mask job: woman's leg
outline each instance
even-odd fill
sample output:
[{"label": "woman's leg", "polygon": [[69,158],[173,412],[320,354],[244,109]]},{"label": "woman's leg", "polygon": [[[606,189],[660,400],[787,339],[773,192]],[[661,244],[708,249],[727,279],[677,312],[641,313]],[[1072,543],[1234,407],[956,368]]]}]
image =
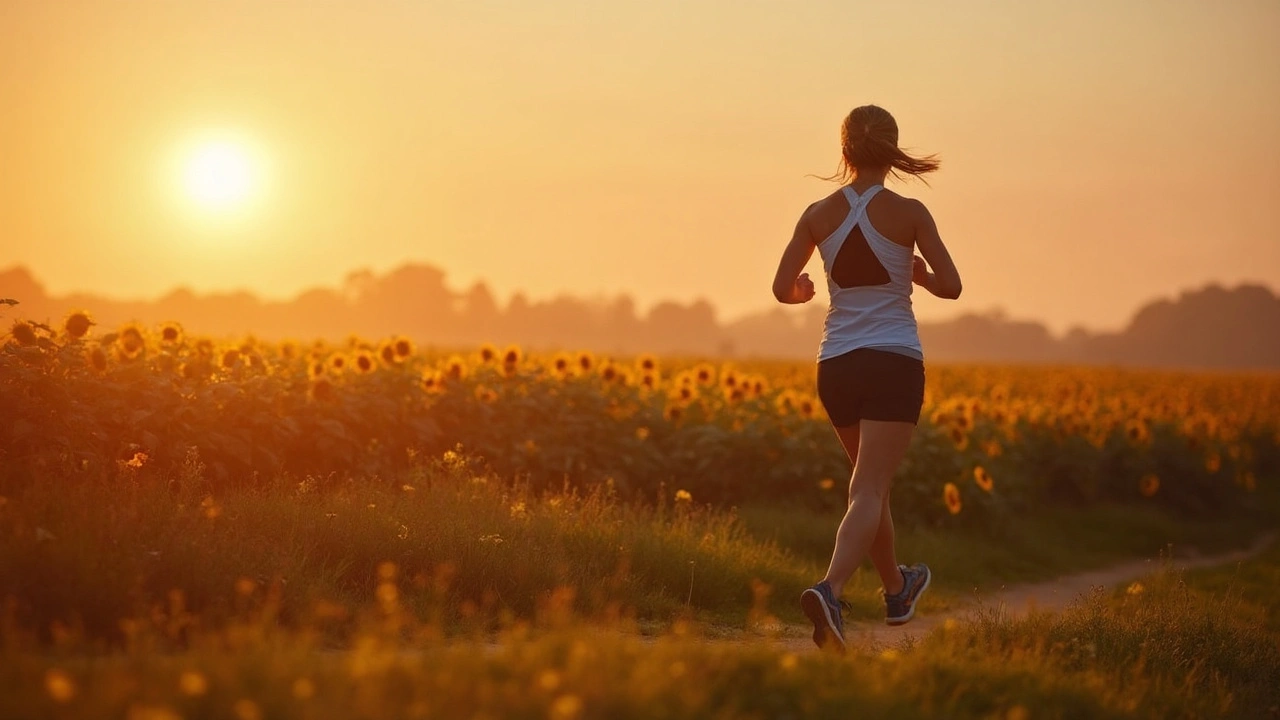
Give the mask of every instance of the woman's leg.
[{"label": "woman's leg", "polygon": [[[895,546],[894,528],[890,510],[890,492],[886,491],[884,495],[878,528],[871,545],[869,553],[887,594],[898,594],[902,589],[903,581],[896,557]],[[847,428],[835,428],[838,436],[852,464],[856,471],[860,440],[860,425],[854,425]],[[850,480],[848,505],[852,506],[854,498],[852,478]]]},{"label": "woman's leg", "polygon": [[[851,483],[849,506],[837,532],[835,548],[825,579],[837,598],[857,567],[868,554],[882,527],[887,524],[887,544],[892,544],[892,521],[886,510],[891,480],[907,451],[914,427],[912,423],[862,420],[856,436],[847,429],[836,429],[846,447],[853,443],[857,448],[857,457]],[[882,551],[879,560],[883,562],[886,556]]]}]

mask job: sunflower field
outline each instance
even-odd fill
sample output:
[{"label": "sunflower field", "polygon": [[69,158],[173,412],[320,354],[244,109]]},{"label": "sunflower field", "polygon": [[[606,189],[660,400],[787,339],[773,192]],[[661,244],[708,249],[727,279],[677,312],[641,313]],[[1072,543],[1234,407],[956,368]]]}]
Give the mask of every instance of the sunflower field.
[{"label": "sunflower field", "polygon": [[[73,313],[59,326],[17,320],[0,340],[0,479],[12,482],[66,482],[107,476],[170,483],[194,457],[208,469],[196,491],[214,493],[286,476],[315,485],[385,481],[452,452],[532,491],[605,488],[627,499],[666,497],[678,489],[697,503],[796,502],[825,508],[843,505],[850,465],[815,398],[813,364],[773,362],[728,363],[686,358],[612,358],[587,352],[539,354],[488,345],[458,353],[419,349],[409,338],[306,343],[194,337],[175,322],[155,327],[129,325],[102,333],[86,313]],[[979,523],[1046,504],[1112,502],[1156,503],[1178,511],[1207,515],[1246,501],[1264,478],[1274,480],[1280,467],[1280,377],[1267,374],[1201,374],[1082,368],[930,365],[924,414],[895,486],[895,512],[911,520],[938,523]]]}]

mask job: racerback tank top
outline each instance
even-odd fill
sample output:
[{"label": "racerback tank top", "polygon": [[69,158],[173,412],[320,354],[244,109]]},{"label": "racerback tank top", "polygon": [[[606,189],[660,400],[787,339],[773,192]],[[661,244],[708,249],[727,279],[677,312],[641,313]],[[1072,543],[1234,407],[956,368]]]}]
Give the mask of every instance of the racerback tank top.
[{"label": "racerback tank top", "polygon": [[867,204],[884,186],[875,184],[860,195],[847,185],[843,189],[850,210],[843,223],[817,246],[823,261],[830,298],[818,360],[828,359],[856,349],[875,348],[924,359],[911,302],[913,250],[893,242],[874,229],[866,215]]}]

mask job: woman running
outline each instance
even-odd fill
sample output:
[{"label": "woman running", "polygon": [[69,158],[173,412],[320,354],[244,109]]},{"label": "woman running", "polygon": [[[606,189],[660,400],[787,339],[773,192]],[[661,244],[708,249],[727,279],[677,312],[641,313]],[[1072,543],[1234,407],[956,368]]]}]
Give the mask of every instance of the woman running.
[{"label": "woman running", "polygon": [[845,651],[840,595],[859,564],[869,555],[882,581],[887,624],[900,625],[912,619],[917,602],[932,580],[929,568],[921,562],[909,567],[897,563],[889,499],[892,478],[904,456],[922,408],[925,378],[922,351],[910,297],[913,281],[938,297],[953,299],[961,294],[961,279],[928,210],[920,201],[904,197],[882,187],[888,174],[921,176],[939,169],[935,156],[912,157],[898,147],[899,128],[891,114],[874,104],[855,108],[844,121],[841,134],[843,165],[836,178],[844,187],[806,208],[780,261],[773,285],[774,296],[782,303],[805,303],[814,297],[816,289],[804,269],[816,247],[822,258],[831,300],[818,357],[818,395],[853,466],[847,510],[838,529],[826,577],[800,595],[801,608],[813,623],[816,645]]}]

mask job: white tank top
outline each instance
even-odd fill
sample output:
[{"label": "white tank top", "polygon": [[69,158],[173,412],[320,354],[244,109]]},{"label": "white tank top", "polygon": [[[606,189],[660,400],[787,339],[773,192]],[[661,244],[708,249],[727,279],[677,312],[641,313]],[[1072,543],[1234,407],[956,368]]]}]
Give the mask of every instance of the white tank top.
[{"label": "white tank top", "polygon": [[849,186],[842,188],[851,209],[843,223],[817,246],[824,264],[830,298],[818,360],[828,359],[859,348],[875,348],[924,359],[911,302],[912,285],[913,249],[897,244],[880,234],[871,224],[866,214],[867,204],[884,186],[876,185],[869,188],[860,196]]}]

